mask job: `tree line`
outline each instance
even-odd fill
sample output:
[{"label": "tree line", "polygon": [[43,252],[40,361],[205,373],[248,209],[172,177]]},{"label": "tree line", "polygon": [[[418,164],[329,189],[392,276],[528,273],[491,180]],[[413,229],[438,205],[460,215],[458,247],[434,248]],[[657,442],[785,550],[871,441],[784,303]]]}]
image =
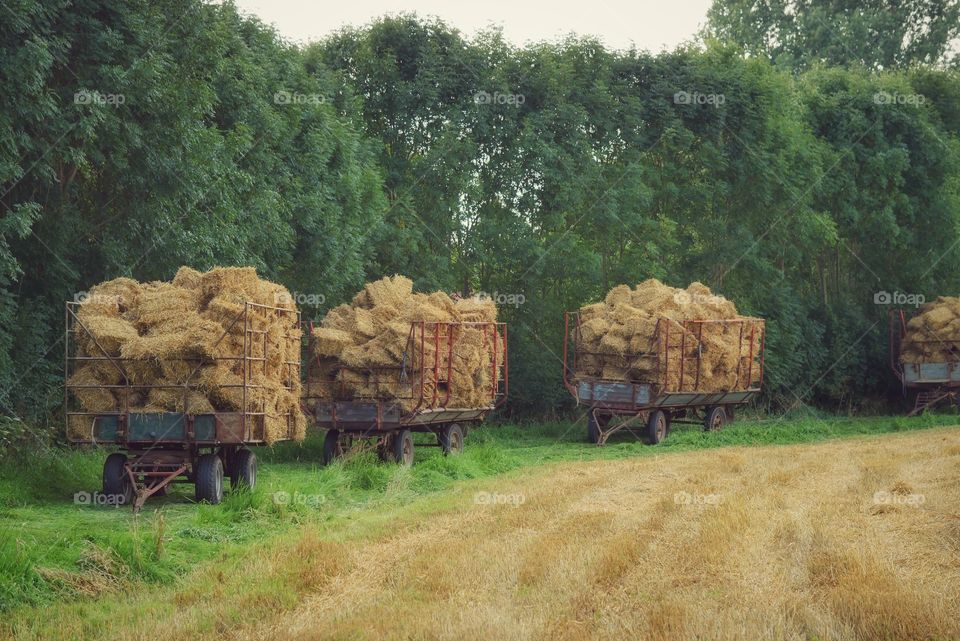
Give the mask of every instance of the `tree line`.
[{"label": "tree line", "polygon": [[[375,277],[403,272],[420,288],[495,294],[511,330],[511,413],[537,417],[569,408],[561,378],[562,312],[601,298],[611,286],[655,277],[678,287],[698,279],[733,300],[742,312],[768,318],[766,404],[777,411],[801,405],[858,409],[896,394],[887,364],[886,293],[930,298],[957,293],[960,198],[960,82],[951,52],[956,36],[956,2],[917,1],[898,4],[900,25],[919,19],[932,26],[918,36],[887,28],[893,9],[864,2],[860,18],[831,3],[716,1],[707,26],[694,42],[665,53],[612,49],[587,36],[517,46],[492,29],[468,37],[439,20],[402,14],[340,30],[309,46],[297,47],[231,5],[185,0],[22,0],[4,5],[0,35],[0,283],[0,407],[6,417],[54,425],[62,396],[63,301],[77,299],[93,283],[123,275],[143,280],[170,278],[178,266],[250,265],[296,292],[306,317],[318,317]],[[833,39],[824,40],[827,9],[848,16]],[[870,47],[855,35],[884,40]]]}]

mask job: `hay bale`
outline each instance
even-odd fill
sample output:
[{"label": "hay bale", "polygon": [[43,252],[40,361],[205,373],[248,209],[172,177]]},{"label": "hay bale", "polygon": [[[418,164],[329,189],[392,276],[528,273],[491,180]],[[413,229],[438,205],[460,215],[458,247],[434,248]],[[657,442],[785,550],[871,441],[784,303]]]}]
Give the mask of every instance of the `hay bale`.
[{"label": "hay bale", "polygon": [[181,266],[178,270],[173,279],[172,284],[178,287],[196,290],[202,289],[202,279],[204,274],[187,266]]},{"label": "hay bale", "polygon": [[[435,392],[439,403],[449,397],[449,407],[474,407],[487,405],[494,392],[491,351],[495,340],[499,351],[498,366],[503,364],[503,339],[488,328],[485,342],[483,329],[475,326],[458,326],[454,331],[452,360],[448,345],[449,322],[468,323],[496,322],[496,307],[492,300],[476,298],[453,300],[444,292],[413,293],[411,280],[401,276],[393,276],[368,284],[354,296],[351,303],[333,308],[324,319],[321,328],[313,331],[311,350],[315,358],[308,371],[309,379],[304,401],[310,407],[318,401],[361,399],[395,400],[406,411],[420,403],[419,389],[424,389],[427,403],[433,402]],[[439,351],[434,347],[435,332],[442,347]],[[405,379],[400,372],[405,365]]]},{"label": "hay bale", "polygon": [[316,356],[323,357],[338,357],[346,347],[353,345],[353,338],[349,332],[328,327],[318,327],[313,329],[312,334],[312,342],[313,352]]},{"label": "hay bale", "polygon": [[130,309],[135,306],[140,293],[141,284],[132,279],[121,277],[95,285],[88,291],[87,295],[81,303],[80,315],[120,317]]},{"label": "hay bale", "polygon": [[181,412],[188,411],[192,414],[204,414],[214,412],[214,407],[206,395],[195,390],[170,388],[154,388],[149,391],[146,405],[172,412]]},{"label": "hay bale", "polygon": [[[709,392],[749,387],[745,373],[749,365],[750,354],[747,334],[741,342],[739,324],[723,322],[749,320],[738,314],[732,302],[713,293],[703,283],[693,282],[685,289],[672,288],[655,279],[649,279],[632,288],[620,284],[608,293],[603,302],[590,304],[581,308],[579,318],[579,355],[576,366],[577,376],[655,383],[676,390],[682,378],[684,390]],[[759,332],[754,341],[754,371],[759,372]],[[685,324],[695,320],[720,321],[715,323]]]},{"label": "hay bale", "polygon": [[98,412],[115,411],[120,409],[117,397],[110,388],[101,387],[111,383],[99,377],[96,370],[91,367],[83,367],[77,369],[66,381],[69,390],[84,410],[90,412]]},{"label": "hay bale", "polygon": [[83,350],[85,354],[92,356],[106,356],[115,357],[120,356],[121,348],[125,343],[138,337],[138,332],[132,323],[119,317],[104,315],[89,315],[84,313],[85,303],[77,316],[81,323],[75,326],[75,339],[79,348]]},{"label": "hay bale", "polygon": [[906,324],[906,333],[901,344],[900,360],[904,363],[921,363],[956,362],[960,361],[960,297],[940,297],[921,307],[920,312]]},{"label": "hay bale", "polygon": [[[253,268],[217,268],[204,273],[183,266],[171,282],[138,283],[129,279],[118,279],[95,286],[78,314],[87,330],[77,328],[78,356],[99,353],[94,337],[122,368],[131,384],[141,386],[120,391],[131,406],[142,412],[177,411],[204,413],[215,411],[246,411],[266,414],[263,431],[269,443],[290,433],[302,435],[304,422],[299,407],[300,383],[298,372],[300,333],[294,318],[276,309],[296,311],[292,296],[282,286],[260,279]],[[120,383],[124,375],[104,368],[111,362],[79,361],[70,381],[100,381],[99,385]],[[103,389],[74,391],[78,403],[87,411],[106,411],[117,408],[118,395]],[[187,384],[190,390],[186,398],[180,390],[158,386]],[[247,376],[247,392],[244,400],[243,375]],[[289,429],[276,429],[280,422]]]}]

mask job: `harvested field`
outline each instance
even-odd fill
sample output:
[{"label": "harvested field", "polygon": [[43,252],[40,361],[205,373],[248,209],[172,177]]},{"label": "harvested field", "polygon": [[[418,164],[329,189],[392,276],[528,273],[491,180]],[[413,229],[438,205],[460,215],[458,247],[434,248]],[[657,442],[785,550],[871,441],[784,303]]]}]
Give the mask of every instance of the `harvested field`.
[{"label": "harvested field", "polygon": [[[395,400],[406,412],[421,404],[421,386],[428,404],[435,396],[449,407],[484,407],[493,403],[499,369],[503,365],[505,341],[492,324],[496,322],[497,310],[492,300],[454,299],[442,292],[414,293],[412,280],[398,274],[366,285],[350,303],[333,308],[312,333],[309,379],[304,398],[307,405],[334,400],[372,399]],[[406,378],[400,374],[404,365],[407,369]]]},{"label": "harvested field", "polygon": [[[270,443],[292,436],[302,440],[307,422],[299,409],[300,382],[298,372],[300,333],[292,297],[283,286],[260,279],[253,268],[216,268],[204,274],[183,266],[171,282],[140,283],[124,277],[95,285],[77,311],[74,332],[77,357],[91,360],[76,360],[68,382],[80,408],[96,413],[126,407],[135,412],[244,412],[262,414],[263,439]],[[68,429],[71,439],[90,440],[91,418],[72,415]],[[244,400],[244,375],[247,388]]]},{"label": "harvested field", "polygon": [[684,289],[672,288],[655,279],[649,279],[632,289],[625,285],[617,286],[608,293],[604,301],[582,307],[579,311],[579,345],[575,374],[582,377],[657,383],[669,390],[678,390],[683,380],[683,390],[709,392],[750,388],[758,382],[763,323],[761,319],[741,316],[732,302],[712,292],[698,281]]},{"label": "harvested field", "polygon": [[[126,641],[154,639],[159,628],[175,638],[205,639],[651,639],[890,640],[960,638],[954,614],[960,602],[960,531],[956,507],[960,494],[960,436],[955,417],[927,417],[777,421],[737,425],[701,440],[699,431],[680,432],[667,450],[623,443],[623,449],[567,444],[562,462],[541,463],[557,454],[556,442],[569,426],[505,426],[505,433],[456,457],[430,456],[411,468],[380,465],[370,455],[318,470],[313,461],[265,465],[263,481],[267,496],[252,496],[250,507],[198,523],[197,509],[180,489],[160,500],[162,509],[133,518],[127,510],[81,509],[62,498],[61,484],[41,465],[27,483],[7,465],[0,489],[19,499],[50,485],[50,501],[35,505],[7,504],[0,525],[7,537],[4,594],[22,594],[21,605],[0,617],[0,638]],[[102,456],[74,451],[56,464],[83,471],[87,487],[98,485]],[[48,597],[26,606],[37,585],[33,574],[20,574],[21,557],[50,582]],[[320,505],[273,505],[271,491],[327,498]],[[757,443],[762,435],[776,442],[804,442],[796,445],[716,447],[719,442]],[[300,447],[282,445],[270,452],[299,452]],[[157,572],[174,574],[156,583]]]},{"label": "harvested field", "polygon": [[941,297],[922,306],[919,313],[907,323],[907,333],[901,345],[901,361],[905,363],[938,362],[960,362],[960,297]]},{"label": "harvested field", "polygon": [[[799,446],[729,449],[629,460],[552,466],[511,481],[486,482],[465,491],[457,509],[354,544],[337,544],[335,567],[318,590],[295,609],[244,630],[233,629],[234,638],[361,639],[643,639],[667,641],[769,639],[791,640],[960,639],[960,515],[960,433],[953,429],[929,432]],[[332,558],[314,560],[315,569],[329,568]]]}]

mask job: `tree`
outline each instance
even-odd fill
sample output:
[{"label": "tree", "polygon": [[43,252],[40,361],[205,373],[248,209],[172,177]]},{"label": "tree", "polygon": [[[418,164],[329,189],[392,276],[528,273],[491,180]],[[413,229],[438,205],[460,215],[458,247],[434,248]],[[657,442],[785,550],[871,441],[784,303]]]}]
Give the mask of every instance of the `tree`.
[{"label": "tree", "polygon": [[845,0],[715,0],[708,13],[708,22],[704,33],[706,37],[736,44],[748,55],[768,58],[778,65],[792,69],[804,69],[816,64],[831,66],[863,66],[875,70],[888,70],[919,65],[947,64],[957,58],[957,46],[960,33],[960,3],[956,0],[868,0],[852,3]]}]

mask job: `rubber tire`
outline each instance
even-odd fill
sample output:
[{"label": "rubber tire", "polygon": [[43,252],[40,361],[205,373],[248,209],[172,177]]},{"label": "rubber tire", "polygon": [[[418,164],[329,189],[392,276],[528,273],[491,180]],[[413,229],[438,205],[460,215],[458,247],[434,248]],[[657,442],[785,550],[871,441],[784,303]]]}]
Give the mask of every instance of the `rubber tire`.
[{"label": "rubber tire", "polygon": [[124,497],[124,505],[129,504],[133,498],[133,488],[129,478],[124,469],[128,459],[126,455],[122,453],[112,453],[106,459],[103,466],[102,485],[102,493],[105,495],[110,495],[114,496],[119,495]]},{"label": "rubber tire", "polygon": [[198,502],[205,501],[213,505],[217,505],[222,501],[223,495],[224,468],[222,460],[215,454],[205,454],[198,458],[194,469],[195,487],[195,497]]},{"label": "rubber tire", "polygon": [[329,465],[339,458],[343,456],[343,449],[340,443],[340,434],[339,430],[332,429],[327,431],[324,440],[322,462],[324,466]]},{"label": "rubber tire", "polygon": [[393,445],[394,439],[393,435],[388,434],[383,436],[382,443],[378,443],[377,450],[378,458],[384,462],[390,463],[394,462],[394,454]]},{"label": "rubber tire", "polygon": [[721,431],[727,422],[727,416],[725,408],[722,406],[710,406],[707,410],[704,420],[704,431]]},{"label": "rubber tire", "polygon": [[647,442],[651,445],[656,445],[663,441],[666,437],[669,429],[669,424],[667,416],[662,410],[654,410],[650,415],[648,419],[647,430]]},{"label": "rubber tire", "polygon": [[231,489],[237,490],[241,488],[254,489],[256,485],[257,473],[257,459],[254,453],[250,450],[245,448],[240,448],[236,453],[233,459],[231,472],[230,476],[231,480]]},{"label": "rubber tire", "polygon": [[396,433],[393,437],[392,442],[393,458],[396,463],[406,466],[412,466],[414,458],[414,445],[411,430],[404,429]]},{"label": "rubber tire", "polygon": [[457,455],[462,453],[464,445],[464,436],[462,428],[455,422],[444,427],[440,434],[438,439],[444,455]]},{"label": "rubber tire", "polygon": [[592,444],[599,445],[599,425],[593,410],[587,413],[587,441]]}]

